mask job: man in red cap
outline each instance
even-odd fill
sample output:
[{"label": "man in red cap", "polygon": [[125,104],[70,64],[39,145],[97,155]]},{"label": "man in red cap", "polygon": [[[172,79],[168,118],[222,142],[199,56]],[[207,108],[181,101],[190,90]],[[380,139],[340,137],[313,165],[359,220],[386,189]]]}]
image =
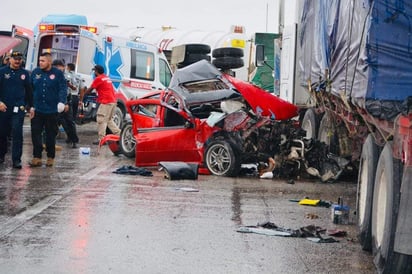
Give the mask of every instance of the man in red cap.
[{"label": "man in red cap", "polygon": [[99,144],[101,139],[106,135],[106,128],[109,128],[113,134],[118,135],[120,134],[120,130],[112,120],[116,106],[116,102],[115,93],[111,79],[106,75],[104,73],[104,68],[100,65],[95,65],[93,69],[96,77],[95,78],[90,86],[84,93],[80,95],[80,102],[82,102],[84,95],[90,93],[94,88],[97,92],[97,102],[99,103],[99,107],[97,113],[97,121],[98,141],[92,143],[94,144]]}]

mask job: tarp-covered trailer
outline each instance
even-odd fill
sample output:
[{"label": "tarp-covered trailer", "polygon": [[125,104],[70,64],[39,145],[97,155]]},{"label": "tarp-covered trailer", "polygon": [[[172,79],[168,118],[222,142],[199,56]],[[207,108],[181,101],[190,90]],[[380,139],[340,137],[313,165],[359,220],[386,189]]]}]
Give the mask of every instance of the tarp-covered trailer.
[{"label": "tarp-covered trailer", "polygon": [[286,53],[290,56],[297,55],[294,70],[297,82],[292,95],[286,91],[289,100],[299,105],[298,99],[307,96],[306,112],[301,115],[302,125],[307,131],[308,137],[317,138],[329,144],[330,150],[349,159],[359,166],[358,181],[357,213],[361,244],[365,250],[372,250],[375,264],[379,273],[412,273],[412,108],[412,2],[400,0],[343,0],[339,1],[323,0],[299,1],[299,18],[296,25],[296,47],[287,46],[288,40],[284,41],[283,49],[289,48],[295,51]]}]

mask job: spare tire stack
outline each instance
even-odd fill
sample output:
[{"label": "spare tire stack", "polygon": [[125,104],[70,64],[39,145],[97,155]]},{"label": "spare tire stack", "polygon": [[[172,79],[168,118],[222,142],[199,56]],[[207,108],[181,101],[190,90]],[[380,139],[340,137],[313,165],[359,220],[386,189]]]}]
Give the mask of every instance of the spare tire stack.
[{"label": "spare tire stack", "polygon": [[209,63],[211,60],[210,54],[211,50],[210,46],[206,44],[186,44],[180,46],[185,48],[184,49],[184,58],[179,59],[182,60],[176,64],[177,68],[182,68],[199,61],[202,60],[207,60]]},{"label": "spare tire stack", "polygon": [[243,49],[239,48],[229,47],[223,47],[221,48],[217,48],[213,50],[212,55],[213,59],[212,64],[223,71],[239,68],[244,66],[244,63],[243,58],[244,54]]}]

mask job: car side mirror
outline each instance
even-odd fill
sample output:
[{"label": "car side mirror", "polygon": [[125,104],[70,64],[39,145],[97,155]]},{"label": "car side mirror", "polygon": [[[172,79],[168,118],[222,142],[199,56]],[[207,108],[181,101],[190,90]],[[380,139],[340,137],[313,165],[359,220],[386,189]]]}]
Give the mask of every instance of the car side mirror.
[{"label": "car side mirror", "polygon": [[193,128],[194,128],[194,126],[192,122],[188,121],[186,121],[184,125],[184,127],[188,129]]}]

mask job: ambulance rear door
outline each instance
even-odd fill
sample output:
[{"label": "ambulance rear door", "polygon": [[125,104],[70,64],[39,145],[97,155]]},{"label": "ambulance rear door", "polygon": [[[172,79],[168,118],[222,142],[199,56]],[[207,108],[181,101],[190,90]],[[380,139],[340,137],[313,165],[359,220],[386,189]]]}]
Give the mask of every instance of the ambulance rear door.
[{"label": "ambulance rear door", "polygon": [[21,43],[12,49],[18,51],[22,52],[24,59],[25,64],[24,67],[29,70],[31,71],[32,70],[34,46],[34,34],[32,30],[22,27],[14,25],[12,27],[12,36],[17,38],[21,40]]},{"label": "ambulance rear door", "polygon": [[85,82],[86,86],[90,85],[93,79],[93,74],[92,70],[95,65],[99,63],[99,60],[95,60],[95,57],[97,57],[96,53],[101,51],[101,48],[99,51],[98,37],[97,35],[87,30],[82,29],[80,33],[77,61],[76,64],[76,71],[81,77]]}]

